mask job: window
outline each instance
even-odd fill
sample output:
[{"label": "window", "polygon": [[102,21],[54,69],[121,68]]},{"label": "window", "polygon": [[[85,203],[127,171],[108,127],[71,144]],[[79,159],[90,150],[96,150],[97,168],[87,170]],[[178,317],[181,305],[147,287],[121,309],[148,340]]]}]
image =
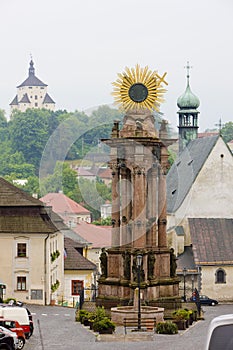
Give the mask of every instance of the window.
[{"label": "window", "polygon": [[38,105],[37,101],[35,104],[35,107],[39,106]]},{"label": "window", "polygon": [[83,288],[83,281],[81,280],[73,280],[71,281],[72,287],[71,285],[72,291],[72,295],[79,295],[81,292]]},{"label": "window", "polygon": [[17,290],[21,291],[26,290],[26,277],[24,276],[18,276],[17,279]]},{"label": "window", "polygon": [[38,98],[37,94],[36,96],[35,94],[35,100],[39,99]]},{"label": "window", "polygon": [[17,257],[25,257],[27,256],[26,253],[27,246],[26,243],[18,243],[17,246]]},{"label": "window", "polygon": [[224,270],[222,269],[218,269],[215,274],[215,283],[217,283],[221,284],[222,283],[226,283],[226,274]]}]

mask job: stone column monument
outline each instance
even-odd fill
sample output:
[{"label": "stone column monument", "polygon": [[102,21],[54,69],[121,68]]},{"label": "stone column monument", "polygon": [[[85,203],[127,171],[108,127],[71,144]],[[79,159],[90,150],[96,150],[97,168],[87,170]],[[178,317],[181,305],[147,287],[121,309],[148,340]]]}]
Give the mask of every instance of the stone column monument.
[{"label": "stone column monument", "polygon": [[138,286],[137,275],[136,257],[139,253],[143,256],[140,274],[140,286],[142,303],[152,306],[158,306],[162,301],[167,300],[173,308],[172,302],[178,298],[179,282],[174,269],[174,259],[167,245],[166,222],[166,175],[168,167],[168,154],[166,146],[159,138],[159,134],[155,127],[155,122],[152,109],[157,109],[164,90],[162,86],[165,82],[165,73],[161,78],[157,73],[136,66],[136,69],[127,70],[115,84],[115,94],[125,111],[125,115],[121,129],[118,121],[114,121],[111,138],[103,140],[110,148],[110,160],[109,165],[112,171],[112,247],[106,251],[107,274],[102,274],[99,280],[99,288],[97,300],[97,305],[102,305],[109,308],[119,305],[133,305],[134,301],[135,290]]}]

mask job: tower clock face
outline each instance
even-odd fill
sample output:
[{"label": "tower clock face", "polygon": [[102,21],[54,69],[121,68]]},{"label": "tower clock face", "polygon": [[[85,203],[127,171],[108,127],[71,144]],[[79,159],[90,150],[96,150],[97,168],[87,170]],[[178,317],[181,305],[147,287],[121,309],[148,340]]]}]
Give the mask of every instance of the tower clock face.
[{"label": "tower clock face", "polygon": [[129,92],[128,92],[130,99],[137,103],[141,103],[141,102],[145,101],[148,95],[148,90],[146,86],[144,84],[140,83],[135,83],[129,88]]}]

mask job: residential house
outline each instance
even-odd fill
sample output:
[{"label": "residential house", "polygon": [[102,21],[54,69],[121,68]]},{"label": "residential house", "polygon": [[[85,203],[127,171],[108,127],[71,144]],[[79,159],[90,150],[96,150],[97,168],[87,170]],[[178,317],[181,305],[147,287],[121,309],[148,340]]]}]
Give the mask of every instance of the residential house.
[{"label": "residential house", "polygon": [[83,256],[83,244],[73,240],[65,236],[64,241],[65,250],[64,271],[64,294],[62,298],[69,306],[74,306],[78,303],[79,304],[84,300],[95,300],[97,286],[96,273],[96,265],[92,262],[87,259]]},{"label": "residential house", "polygon": [[39,199],[47,206],[51,206],[53,211],[63,218],[63,220],[66,225],[71,228],[75,227],[79,222],[83,221],[87,222],[91,222],[91,215],[90,211],[85,208],[68,197],[65,194],[61,193],[49,193]]},{"label": "residential house", "polygon": [[64,285],[63,277],[64,275],[64,261],[63,257],[64,245],[63,235],[52,222],[43,204],[38,200],[30,196],[2,178],[0,178],[0,245],[1,249],[0,260],[0,280],[5,284],[3,299],[14,298],[23,302],[38,304],[50,304],[53,292],[62,292]]}]

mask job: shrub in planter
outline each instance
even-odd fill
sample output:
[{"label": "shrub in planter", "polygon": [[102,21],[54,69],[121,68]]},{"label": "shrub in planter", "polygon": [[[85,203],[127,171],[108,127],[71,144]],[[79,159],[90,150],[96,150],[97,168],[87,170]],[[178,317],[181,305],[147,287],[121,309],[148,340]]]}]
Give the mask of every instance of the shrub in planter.
[{"label": "shrub in planter", "polygon": [[183,330],[186,329],[187,323],[188,318],[189,320],[189,314],[187,310],[183,309],[179,309],[173,312],[173,322],[177,324],[179,330]]},{"label": "shrub in planter", "polygon": [[89,314],[90,313],[86,310],[79,310],[76,317],[76,321],[82,323],[83,325],[84,321],[84,320],[88,320]]},{"label": "shrub in planter", "polygon": [[177,334],[178,332],[178,328],[177,324],[174,323],[170,321],[166,321],[164,322],[159,322],[156,327],[156,333],[161,334]]},{"label": "shrub in planter", "polygon": [[96,319],[93,323],[93,329],[95,332],[104,333],[108,333],[106,332],[112,333],[115,329],[115,325],[109,318],[105,316],[104,318],[98,320]]},{"label": "shrub in planter", "polygon": [[188,320],[189,318],[189,312],[187,310],[183,309],[179,309],[173,312],[173,316],[174,320],[178,321],[181,320]]}]

